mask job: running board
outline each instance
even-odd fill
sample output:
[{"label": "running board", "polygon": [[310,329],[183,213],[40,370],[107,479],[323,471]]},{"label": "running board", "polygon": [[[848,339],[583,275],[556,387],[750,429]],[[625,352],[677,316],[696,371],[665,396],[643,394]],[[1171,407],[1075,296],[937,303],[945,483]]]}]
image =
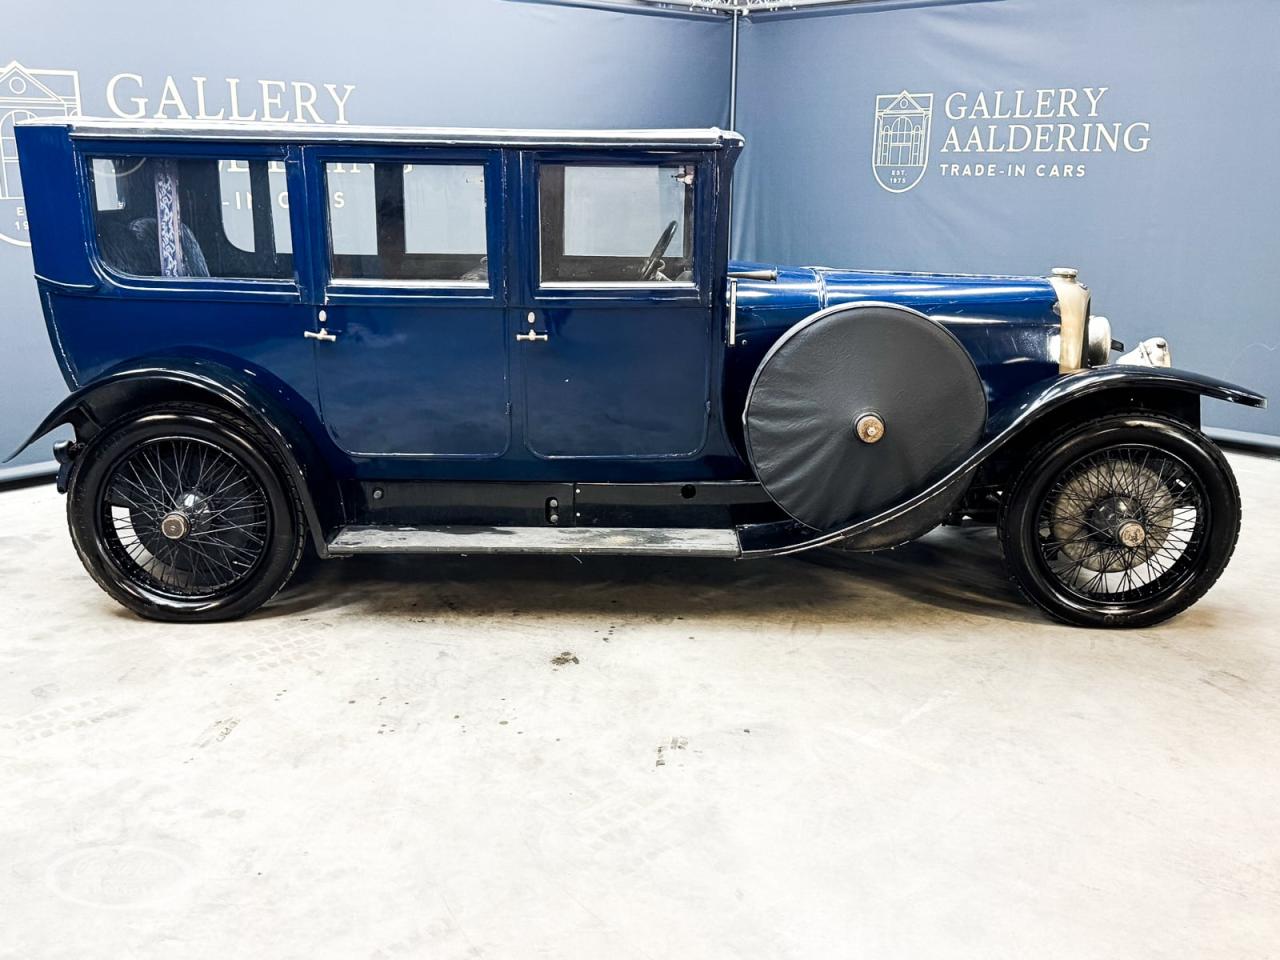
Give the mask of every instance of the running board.
[{"label": "running board", "polygon": [[734,529],[566,527],[510,527],[454,526],[420,527],[352,525],[341,528],[328,545],[329,555],[380,554],[565,554],[580,555],[637,554],[700,557],[738,557],[742,551]]}]

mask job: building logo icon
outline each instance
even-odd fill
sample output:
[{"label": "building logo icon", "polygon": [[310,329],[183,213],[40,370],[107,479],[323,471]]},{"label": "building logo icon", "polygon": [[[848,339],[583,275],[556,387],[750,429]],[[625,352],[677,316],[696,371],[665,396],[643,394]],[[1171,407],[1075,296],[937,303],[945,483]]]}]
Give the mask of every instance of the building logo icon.
[{"label": "building logo icon", "polygon": [[917,185],[925,173],[928,157],[933,101],[933,94],[912,94],[904,90],[897,94],[879,95],[876,99],[875,126],[872,155],[872,168],[877,181],[886,191],[902,194]]},{"label": "building logo icon", "polygon": [[19,246],[30,246],[20,178],[14,127],[20,121],[36,117],[53,116],[61,117],[78,115],[80,111],[79,77],[76,71],[28,69],[15,60],[0,68],[0,240]]}]

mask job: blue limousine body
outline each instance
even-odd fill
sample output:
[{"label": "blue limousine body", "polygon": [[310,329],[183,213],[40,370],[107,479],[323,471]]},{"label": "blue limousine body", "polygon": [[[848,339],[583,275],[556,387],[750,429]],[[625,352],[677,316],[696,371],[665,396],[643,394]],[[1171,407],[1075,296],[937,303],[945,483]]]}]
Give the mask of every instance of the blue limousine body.
[{"label": "blue limousine body", "polygon": [[[729,261],[730,178],[743,138],[722,130],[544,131],[196,124],[62,118],[26,122],[16,129],[36,277],[51,342],[70,392],[23,446],[65,423],[76,437],[57,446],[73,538],[89,570],[115,598],[148,617],[210,619],[246,614],[284,586],[308,540],[322,557],[357,553],[624,552],[752,558],[826,546],[866,550],[898,545],[950,520],[997,523],[1015,579],[1047,612],[1071,622],[1122,625],[1156,622],[1192,603],[1223,569],[1238,528],[1238,496],[1224,459],[1198,431],[1201,396],[1258,406],[1266,401],[1247,389],[1169,367],[1167,345],[1156,337],[1112,363],[1116,342],[1072,269],[1045,278],[891,273]],[[1068,517],[1065,503],[1087,488],[1093,500]]]}]

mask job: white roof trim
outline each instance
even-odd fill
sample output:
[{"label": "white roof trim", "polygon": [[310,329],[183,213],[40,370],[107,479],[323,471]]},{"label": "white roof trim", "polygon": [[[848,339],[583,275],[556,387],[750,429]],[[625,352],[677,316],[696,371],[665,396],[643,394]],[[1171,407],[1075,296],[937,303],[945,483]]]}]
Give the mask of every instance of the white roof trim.
[{"label": "white roof trim", "polygon": [[740,134],[715,128],[587,130],[376,126],[248,121],[141,120],[83,117],[39,117],[19,122],[23,126],[57,126],[69,128],[75,138],[255,140],[260,141],[347,143],[414,143],[444,145],[518,145],[543,146],[616,145],[718,147],[729,142],[744,142]]}]

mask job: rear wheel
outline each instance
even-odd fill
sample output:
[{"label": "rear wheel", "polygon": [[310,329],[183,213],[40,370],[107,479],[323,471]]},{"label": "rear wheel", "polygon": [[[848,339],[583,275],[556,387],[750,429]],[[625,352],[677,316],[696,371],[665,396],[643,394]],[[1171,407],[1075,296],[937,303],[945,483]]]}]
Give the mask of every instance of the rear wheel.
[{"label": "rear wheel", "polygon": [[1234,477],[1220,450],[1198,432],[1180,422],[1146,414],[1113,416],[1097,420],[1048,444],[1035,455],[1015,483],[999,525],[1007,566],[1024,593],[1051,616],[1076,625],[1118,627],[1148,626],[1174,616],[1198,600],[1220,576],[1234,550],[1240,526],[1240,500]]},{"label": "rear wheel", "polygon": [[176,621],[207,621],[237,618],[259,607],[283,587],[300,561],[304,540],[300,506],[267,441],[247,422],[217,409],[193,404],[175,404],[149,409],[99,434],[78,458],[69,486],[68,519],[73,540],[84,565],[103,589],[126,607],[148,618]]}]

